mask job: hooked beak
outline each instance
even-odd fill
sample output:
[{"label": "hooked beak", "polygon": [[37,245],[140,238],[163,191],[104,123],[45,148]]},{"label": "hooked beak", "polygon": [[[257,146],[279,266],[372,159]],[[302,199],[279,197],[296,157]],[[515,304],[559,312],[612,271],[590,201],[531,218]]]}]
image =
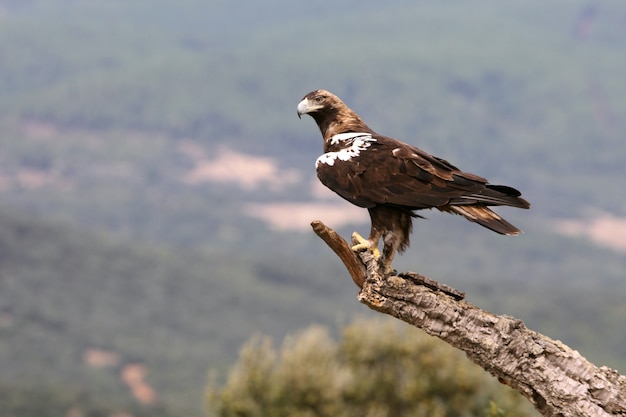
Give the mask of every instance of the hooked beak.
[{"label": "hooked beak", "polygon": [[299,119],[303,114],[307,114],[310,111],[309,102],[307,98],[305,98],[298,104],[297,108],[297,112]]}]

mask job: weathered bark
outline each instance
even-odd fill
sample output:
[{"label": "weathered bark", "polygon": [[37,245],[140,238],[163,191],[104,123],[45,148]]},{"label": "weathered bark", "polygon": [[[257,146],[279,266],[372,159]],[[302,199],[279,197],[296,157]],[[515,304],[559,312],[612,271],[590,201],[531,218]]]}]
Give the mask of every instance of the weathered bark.
[{"label": "weathered bark", "polygon": [[398,318],[464,351],[471,360],[526,397],[543,416],[579,417],[602,416],[626,416],[626,377],[607,367],[598,367],[588,361],[576,351],[558,341],[528,329],[522,321],[511,317],[489,313],[463,300],[462,293],[415,273],[400,274],[396,276],[382,276],[378,264],[369,251],[354,253],[346,241],[318,220],[312,223],[314,231],[340,256],[355,282],[361,289],[357,299],[372,309]]}]

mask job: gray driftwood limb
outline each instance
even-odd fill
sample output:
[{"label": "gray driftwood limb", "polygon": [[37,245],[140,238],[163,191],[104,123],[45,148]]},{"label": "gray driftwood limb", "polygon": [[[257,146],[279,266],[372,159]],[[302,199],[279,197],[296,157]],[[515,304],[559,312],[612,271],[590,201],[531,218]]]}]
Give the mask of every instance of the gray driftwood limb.
[{"label": "gray driftwood limb", "polygon": [[468,358],[526,397],[542,415],[567,417],[626,416],[626,377],[605,366],[599,367],[591,363],[576,351],[558,341],[528,329],[522,321],[508,316],[492,314],[464,301],[462,293],[414,273],[398,274],[401,276],[382,276],[378,264],[369,251],[354,253],[346,241],[320,221],[314,221],[312,225],[316,234],[321,237],[340,257],[348,269],[354,281],[361,289],[358,296],[359,301],[377,311],[396,317],[465,352]]}]

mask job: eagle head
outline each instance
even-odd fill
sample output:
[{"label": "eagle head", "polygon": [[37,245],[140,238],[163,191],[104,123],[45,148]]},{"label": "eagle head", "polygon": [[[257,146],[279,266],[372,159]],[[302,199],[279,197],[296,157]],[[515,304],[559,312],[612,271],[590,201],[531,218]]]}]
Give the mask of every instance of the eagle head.
[{"label": "eagle head", "polygon": [[360,118],[356,113],[346,106],[340,98],[326,90],[316,90],[305,95],[298,105],[297,110],[299,118],[304,114],[309,114],[316,122],[322,134],[324,140],[328,140],[334,135],[347,132],[359,132],[374,133]]},{"label": "eagle head", "polygon": [[299,118],[304,114],[308,114],[313,115],[313,113],[321,112],[331,110],[337,107],[341,104],[343,104],[339,98],[333,94],[325,90],[315,90],[315,91],[308,93],[297,106],[297,113]]}]

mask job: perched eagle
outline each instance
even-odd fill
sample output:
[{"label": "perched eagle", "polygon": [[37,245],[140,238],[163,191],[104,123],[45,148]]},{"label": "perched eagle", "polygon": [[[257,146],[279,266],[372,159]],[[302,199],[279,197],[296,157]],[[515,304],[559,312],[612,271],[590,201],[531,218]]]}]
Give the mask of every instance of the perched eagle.
[{"label": "perched eagle", "polygon": [[412,229],[412,217],[421,217],[414,212],[423,209],[437,208],[442,211],[461,215],[473,222],[504,235],[517,235],[521,231],[488,208],[491,206],[509,206],[527,209],[531,205],[520,197],[521,193],[512,187],[489,184],[486,179],[460,170],[445,160],[435,157],[420,149],[389,137],[378,134],[368,127],[358,115],[344,104],[336,95],[324,90],[316,90],[306,95],[297,106],[298,117],[307,113],[316,121],[324,140],[324,152],[316,161],[317,176],[322,183],[348,201],[360,207],[367,208],[371,219],[371,230],[368,240],[358,237],[361,243],[354,246],[354,250],[370,249],[379,257],[378,244],[382,236],[383,242],[381,264],[385,273],[393,271],[391,264],[396,252],[403,252],[409,245],[409,235]]}]

